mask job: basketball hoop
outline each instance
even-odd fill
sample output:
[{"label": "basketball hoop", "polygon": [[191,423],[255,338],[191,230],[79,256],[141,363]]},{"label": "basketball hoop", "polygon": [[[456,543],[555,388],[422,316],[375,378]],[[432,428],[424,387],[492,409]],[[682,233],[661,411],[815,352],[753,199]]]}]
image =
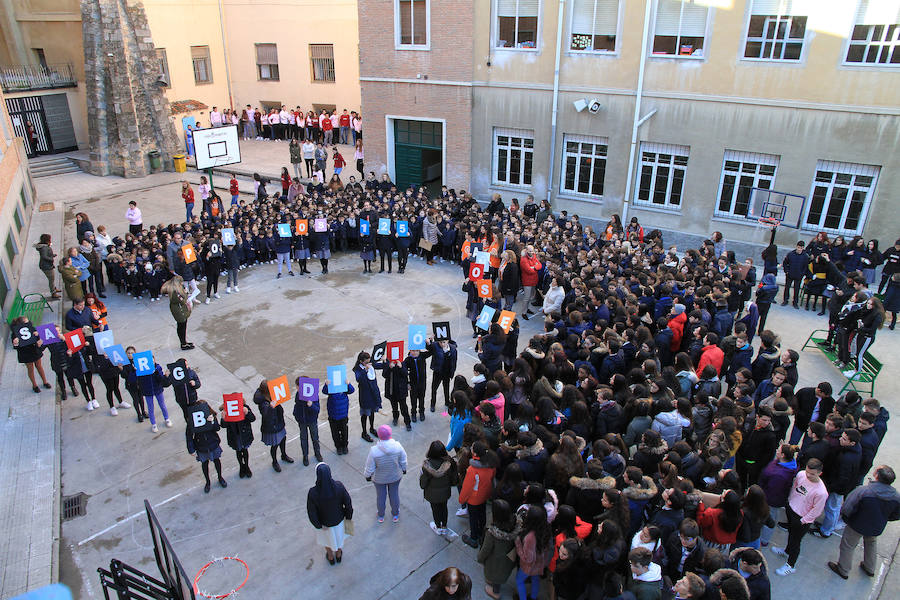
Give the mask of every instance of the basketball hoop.
[{"label": "basketball hoop", "polygon": [[773,229],[777,228],[781,224],[781,220],[776,218],[770,217],[759,217],[757,220],[760,225],[767,226]]},{"label": "basketball hoop", "polygon": [[[198,572],[194,579],[193,585],[195,593],[205,598],[219,600],[233,596],[248,582],[250,572],[249,567],[241,558],[227,556],[214,559],[205,564]],[[217,572],[216,583],[226,580],[236,581],[240,579],[240,574],[243,570],[243,579],[239,584],[228,591],[220,593],[200,588],[199,581],[207,573],[210,568]]]}]

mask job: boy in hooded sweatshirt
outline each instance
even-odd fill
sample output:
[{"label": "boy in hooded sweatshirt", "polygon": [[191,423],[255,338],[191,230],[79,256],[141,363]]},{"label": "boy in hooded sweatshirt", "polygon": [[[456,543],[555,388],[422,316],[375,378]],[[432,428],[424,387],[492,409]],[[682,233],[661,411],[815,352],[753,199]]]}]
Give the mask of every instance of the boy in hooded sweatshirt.
[{"label": "boy in hooded sweatshirt", "polygon": [[660,600],[662,592],[662,571],[660,566],[651,560],[652,556],[650,551],[643,547],[637,547],[629,552],[628,557],[631,573],[631,577],[628,588],[634,595],[637,600]]}]

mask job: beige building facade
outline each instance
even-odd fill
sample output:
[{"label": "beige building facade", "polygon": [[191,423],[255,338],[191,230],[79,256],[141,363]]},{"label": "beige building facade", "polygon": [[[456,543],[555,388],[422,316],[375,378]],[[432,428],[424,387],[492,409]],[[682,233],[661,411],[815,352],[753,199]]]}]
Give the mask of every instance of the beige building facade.
[{"label": "beige building facade", "polygon": [[[279,105],[358,110],[360,102],[357,15],[356,0],[337,0],[327,6],[311,0],[268,1],[206,0],[179,2],[169,0],[128,0],[128,4],[143,4],[158,58],[160,76],[173,112],[171,119],[180,133],[191,118],[202,127],[208,126],[211,107],[240,109],[247,104],[262,108]],[[0,4],[0,81],[9,98],[45,98],[21,102],[24,108],[44,114],[37,150],[42,153],[88,148],[87,108],[85,98],[81,3],[77,0],[3,0]]]},{"label": "beige building facade", "polygon": [[[470,36],[473,52],[471,73],[442,79],[383,73],[376,83],[426,91],[453,99],[463,90],[471,94],[469,177],[448,182],[470,190],[483,200],[496,191],[505,197],[549,199],[555,209],[603,220],[615,213],[653,227],[702,235],[720,229],[728,240],[767,241],[767,230],[751,219],[754,209],[768,208],[799,230],[779,229],[781,245],[822,230],[832,235],[863,235],[889,245],[900,232],[894,219],[900,183],[894,151],[900,130],[900,8],[895,0],[645,0],[492,0],[466,3],[473,15],[471,32],[456,28],[463,50]],[[376,82],[365,69],[370,33],[394,24],[361,18],[365,11],[382,3],[360,0],[363,111],[371,125],[387,113],[369,94]],[[370,128],[366,155],[388,158],[391,139],[376,137]],[[754,187],[786,193],[783,210],[774,194],[764,206],[764,194]],[[398,166],[386,160],[372,166],[394,175]],[[425,119],[432,107],[415,104],[414,111]],[[434,20],[436,12],[426,0],[424,13]],[[401,0],[393,0],[395,14],[405,8]],[[446,144],[454,143],[452,126]]]}]

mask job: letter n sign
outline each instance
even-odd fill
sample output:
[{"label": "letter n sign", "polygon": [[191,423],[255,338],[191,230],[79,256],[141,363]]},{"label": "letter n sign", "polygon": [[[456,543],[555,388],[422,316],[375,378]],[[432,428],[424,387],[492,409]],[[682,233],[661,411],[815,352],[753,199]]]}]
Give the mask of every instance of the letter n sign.
[{"label": "letter n sign", "polygon": [[274,405],[276,406],[285,402],[290,396],[290,388],[286,374],[282,376],[267,382],[270,394],[270,398]]}]

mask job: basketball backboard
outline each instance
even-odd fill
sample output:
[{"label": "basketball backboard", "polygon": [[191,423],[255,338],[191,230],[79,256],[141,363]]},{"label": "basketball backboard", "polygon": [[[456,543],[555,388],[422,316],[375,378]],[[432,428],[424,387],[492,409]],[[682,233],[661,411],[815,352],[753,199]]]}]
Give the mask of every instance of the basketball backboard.
[{"label": "basketball backboard", "polygon": [[746,219],[756,221],[762,218],[767,219],[774,219],[778,221],[779,225],[795,229],[799,228],[806,197],[801,195],[791,194],[763,188],[755,187],[751,189],[750,205]]},{"label": "basketball backboard", "polygon": [[197,169],[202,170],[241,162],[241,158],[238,135],[237,126],[231,125],[221,127],[201,129],[194,129],[193,134],[193,140]]},{"label": "basketball backboard", "polygon": [[195,600],[195,596],[192,582],[186,573],[165,533],[148,500],[144,500],[144,503],[153,542],[155,559],[162,578],[174,595],[175,600]]}]

